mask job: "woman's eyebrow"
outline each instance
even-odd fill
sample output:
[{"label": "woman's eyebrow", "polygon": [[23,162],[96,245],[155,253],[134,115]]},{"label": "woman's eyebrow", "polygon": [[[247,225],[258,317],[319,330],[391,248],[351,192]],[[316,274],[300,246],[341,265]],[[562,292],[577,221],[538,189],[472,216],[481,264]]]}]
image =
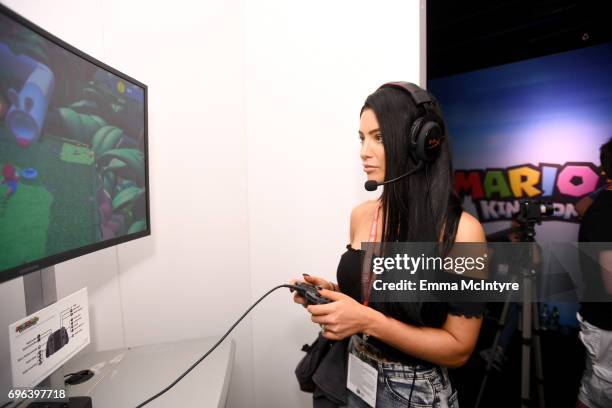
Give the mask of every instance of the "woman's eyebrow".
[{"label": "woman's eyebrow", "polygon": [[[380,131],[380,128],[375,128],[377,129],[374,129],[369,132],[367,132],[371,135],[375,133]],[[362,135],[364,133],[360,130],[359,130],[358,134]]]}]

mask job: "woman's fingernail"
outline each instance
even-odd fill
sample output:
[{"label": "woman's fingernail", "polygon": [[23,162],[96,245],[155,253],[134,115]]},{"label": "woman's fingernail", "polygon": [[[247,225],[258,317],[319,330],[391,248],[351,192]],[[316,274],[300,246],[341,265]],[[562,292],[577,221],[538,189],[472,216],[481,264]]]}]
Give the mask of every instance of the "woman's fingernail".
[{"label": "woman's fingernail", "polygon": [[309,274],[305,273],[301,274],[304,276],[311,276]]}]

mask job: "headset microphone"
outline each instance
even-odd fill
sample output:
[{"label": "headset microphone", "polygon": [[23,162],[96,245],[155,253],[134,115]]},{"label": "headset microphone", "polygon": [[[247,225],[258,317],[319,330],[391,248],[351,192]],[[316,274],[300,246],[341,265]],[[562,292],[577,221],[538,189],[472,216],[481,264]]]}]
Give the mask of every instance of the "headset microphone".
[{"label": "headset microphone", "polygon": [[392,183],[412,174],[420,170],[424,167],[424,162],[420,161],[415,168],[404,174],[393,179],[380,183],[375,180],[369,180],[365,182],[364,186],[367,191],[375,191],[379,186]]}]

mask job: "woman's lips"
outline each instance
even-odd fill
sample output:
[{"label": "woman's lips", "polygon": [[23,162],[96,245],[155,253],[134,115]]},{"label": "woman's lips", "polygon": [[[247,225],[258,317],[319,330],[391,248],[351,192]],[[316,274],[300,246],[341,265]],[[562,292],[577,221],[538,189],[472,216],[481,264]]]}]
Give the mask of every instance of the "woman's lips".
[{"label": "woman's lips", "polygon": [[378,168],[374,166],[364,165],[363,168],[364,168],[364,172],[369,173],[373,172],[374,171]]}]

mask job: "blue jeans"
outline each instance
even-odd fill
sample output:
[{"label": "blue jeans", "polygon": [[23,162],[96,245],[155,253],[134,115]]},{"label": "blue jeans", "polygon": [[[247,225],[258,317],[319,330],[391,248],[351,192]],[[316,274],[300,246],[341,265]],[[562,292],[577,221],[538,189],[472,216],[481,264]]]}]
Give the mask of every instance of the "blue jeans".
[{"label": "blue jeans", "polygon": [[[389,361],[380,355],[370,345],[364,344],[360,337],[352,336],[349,346],[349,353],[351,353],[378,371],[378,380],[376,398],[376,408],[402,407],[421,408],[458,408],[457,393],[453,388],[450,382],[447,369],[438,366],[430,367],[419,365],[405,365],[401,363]],[[347,388],[348,396],[346,408],[367,408],[368,404]]]},{"label": "blue jeans", "polygon": [[579,391],[578,399],[584,404],[591,408],[603,408],[612,406],[612,331],[604,330],[585,321],[579,313],[577,313],[577,318],[580,324],[581,330],[579,336],[586,349],[586,364]]}]

